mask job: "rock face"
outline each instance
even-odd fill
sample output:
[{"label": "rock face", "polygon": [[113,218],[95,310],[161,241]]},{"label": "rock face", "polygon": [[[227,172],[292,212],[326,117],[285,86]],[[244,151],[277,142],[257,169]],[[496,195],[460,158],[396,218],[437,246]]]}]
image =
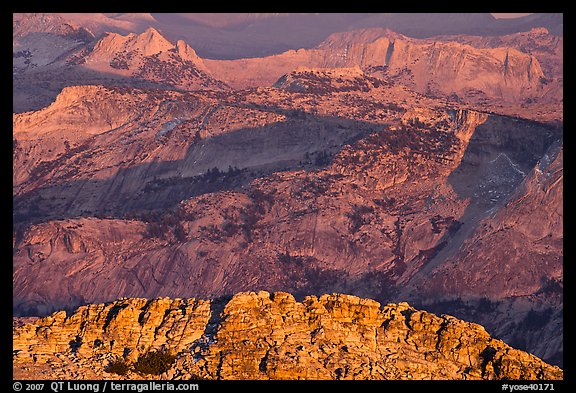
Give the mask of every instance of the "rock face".
[{"label": "rock face", "polygon": [[[381,305],[374,300],[339,294],[306,297],[299,303],[291,294],[280,292],[271,294],[262,291],[237,294],[229,300],[161,299],[123,299],[112,303],[84,306],[69,316],[64,312],[58,312],[32,323],[15,328],[13,335],[15,372],[36,367],[47,362],[53,371],[49,378],[66,377],[66,362],[72,362],[80,378],[88,372],[100,378],[114,376],[103,371],[106,364],[102,359],[125,358],[129,363],[148,351],[163,348],[178,356],[173,369],[162,375],[164,379],[398,379],[563,379],[563,371],[493,338],[479,325],[462,321],[447,315],[439,316],[412,308],[406,303]],[[126,378],[139,378],[137,374],[130,372]]]},{"label": "rock face", "polygon": [[[171,42],[155,29],[96,37],[57,18],[38,16],[14,21],[14,97],[27,88],[51,90],[56,99],[37,110],[13,115],[13,312],[20,316],[44,316],[54,311],[126,297],[208,298],[243,291],[289,291],[299,296],[337,292],[373,298],[383,303],[403,302],[480,323],[501,339],[557,365],[562,363],[562,216],[562,98],[562,40],[542,30],[488,39],[473,37],[413,39],[382,29],[365,29],[336,34],[314,49],[293,51],[263,59],[207,62],[182,41]],[[217,82],[214,75],[255,86],[276,82],[274,86],[232,90]],[[19,45],[39,46],[30,56]],[[110,17],[126,23],[132,16]],[[53,54],[45,46],[55,43]]]},{"label": "rock face", "polygon": [[74,49],[95,39],[94,35],[88,30],[53,14],[33,14],[18,18],[13,21],[13,73],[31,72],[36,68],[46,66],[55,61],[61,56]]},{"label": "rock face", "polygon": [[17,18],[15,13],[13,24],[13,111],[18,112],[44,107],[50,104],[55,95],[53,84],[55,81],[46,80],[42,83],[29,83],[36,81],[34,74],[40,70],[48,68],[59,59],[84,47],[95,39],[94,35],[88,30],[65,20],[57,15],[35,14],[27,15]]},{"label": "rock face", "polygon": [[315,48],[308,50],[289,51],[281,54],[263,58],[222,61],[207,60],[206,64],[217,77],[236,87],[271,84],[284,74],[299,66],[330,68],[352,67],[357,66],[375,73],[380,73],[422,93],[445,96],[455,94],[467,101],[476,102],[482,99],[497,97],[501,100],[516,102],[528,97],[540,95],[541,79],[544,75],[539,63],[535,57],[510,47],[478,48],[454,42],[412,39],[384,29],[368,29],[333,34]]},{"label": "rock face", "polygon": [[[202,336],[210,315],[210,302],[164,298],[148,301],[144,299],[126,299],[107,304],[83,306],[67,318],[65,310],[37,321],[39,329],[35,330],[34,324],[29,324],[17,329],[13,344],[16,351],[28,347],[27,351],[38,358],[55,353],[62,353],[72,350],[80,357],[92,356],[94,352],[105,351],[118,356],[128,356],[128,352],[132,353],[131,358],[151,348],[157,348],[165,345],[178,352],[182,351]],[[70,341],[76,341],[77,345],[71,345]]]},{"label": "rock face", "polygon": [[[406,301],[420,305],[418,295],[427,286],[426,299],[441,301],[453,292],[472,302],[486,296],[499,304],[511,296],[531,297],[561,275],[561,227],[556,224],[553,242],[514,242],[533,256],[508,258],[507,272],[522,292],[513,292],[503,279],[496,253],[490,269],[484,269],[482,253],[468,255],[469,238],[509,201],[563,131],[547,124],[453,107],[370,76],[358,68],[335,70],[301,68],[287,77],[280,87],[236,92],[189,93],[87,86],[65,89],[55,104],[43,110],[14,116],[14,188],[13,311],[18,315],[44,315],[55,310],[108,301],[121,297],[210,297],[250,290],[289,291],[299,294],[342,292],[389,302]],[[479,314],[466,319],[489,324],[502,317],[507,328],[502,337],[524,337],[522,323],[530,308],[511,313],[503,307],[486,316]],[[561,348],[555,321],[561,321],[560,297],[534,310],[554,309],[557,315],[545,323],[546,342],[555,341],[555,346],[539,346],[538,356],[556,357]],[[512,232],[496,231],[496,250],[511,250],[503,244],[519,237]],[[461,270],[454,256],[470,261],[472,268]],[[541,197],[533,196],[531,211],[537,211]],[[454,280],[444,281],[445,273],[452,268]],[[429,286],[420,281],[437,272]],[[530,350],[539,341],[534,338],[523,348]],[[484,288],[470,289],[478,282],[491,283]],[[436,291],[445,281],[452,291]],[[453,312],[449,304],[440,312]]]},{"label": "rock face", "polygon": [[[40,221],[14,236],[14,309],[17,313],[32,314],[89,303],[109,301],[121,296],[142,297],[168,296],[175,297],[210,296],[256,289],[302,291],[343,291],[384,298],[392,285],[404,285],[442,249],[457,250],[477,220],[496,208],[523,179],[519,172],[533,167],[559,133],[542,125],[472,111],[399,107],[378,108],[379,119],[351,123],[330,117],[334,98],[316,99],[318,115],[306,115],[276,107],[275,101],[314,97],[314,92],[303,93],[272,90],[245,97],[244,108],[236,95],[217,101],[193,95],[160,95],[134,90],[130,96],[100,88],[90,88],[86,96],[62,97],[53,109],[15,117],[15,220],[25,222],[26,216]],[[385,88],[355,69],[332,76],[343,81],[326,84],[327,73],[301,71],[288,82],[343,95],[348,104],[337,106],[341,115],[358,110],[346,97],[352,87],[359,97],[378,97]],[[39,135],[37,140],[26,139],[29,135],[50,130],[52,117],[85,110],[93,116],[90,144],[67,148],[60,141],[60,155],[52,139],[67,137],[62,131],[70,124],[70,134],[79,127],[77,118],[57,117],[61,130]],[[268,164],[273,172],[281,164],[290,170],[242,183],[242,175]],[[145,208],[160,210],[170,202],[178,208],[156,216],[127,218],[125,214]],[[112,129],[98,116],[110,106],[121,107]],[[52,149],[55,159],[35,164],[29,151]],[[256,110],[250,105],[258,97],[267,101],[271,107]],[[231,116],[240,112],[247,116],[232,126]],[[226,166],[243,164],[245,171],[225,171]],[[234,132],[256,122],[263,125],[243,132]],[[219,163],[222,172],[201,174]],[[236,182],[242,187],[211,193]],[[190,144],[197,131],[201,134],[199,142]],[[344,143],[352,138],[363,138],[349,146]],[[108,100],[96,101],[95,95],[110,96]],[[395,126],[376,125],[385,121],[395,121]],[[95,214],[111,215],[107,218],[88,217]],[[493,293],[498,296],[509,296],[506,291]],[[442,203],[426,202],[441,197]]]},{"label": "rock face", "polygon": [[[62,217],[63,209],[73,216],[83,212],[109,210],[116,217],[120,210],[129,211],[136,207],[169,207],[190,196],[191,189],[198,188],[198,194],[214,191],[228,184],[246,182],[251,178],[278,170],[300,167],[305,156],[328,150],[333,151],[369,132],[373,126],[362,121],[306,115],[300,109],[268,108],[252,102],[246,102],[246,92],[219,97],[214,94],[169,92],[154,90],[107,88],[100,86],[77,86],[64,89],[53,104],[39,111],[14,115],[14,196],[40,191],[42,199],[51,202],[38,204],[42,210],[54,217]],[[219,171],[213,180],[202,176],[215,168]],[[288,97],[283,93],[272,92],[278,102]],[[175,192],[165,187],[166,182],[180,189]],[[231,167],[244,170],[235,172],[224,176]],[[27,211],[32,205],[23,201],[21,207]],[[104,189],[116,191],[103,193]],[[140,194],[145,200],[138,200]]]},{"label": "rock face", "polygon": [[82,60],[82,68],[110,74],[126,75],[137,80],[167,85],[176,88],[190,90],[201,88],[226,88],[225,84],[211,77],[202,60],[196,55],[195,51],[182,40],[178,40],[175,45],[162,36],[156,29],[150,28],[140,34],[129,34],[125,36],[114,33],[107,34],[99,40]]},{"label": "rock face", "polygon": [[[461,250],[425,279],[428,283],[430,292],[463,295],[460,289],[467,287],[466,295],[492,296],[495,292],[509,296],[523,296],[537,292],[541,287],[542,282],[555,281],[562,281],[563,241],[563,151],[562,143],[556,143],[551,146],[543,157],[523,181],[518,190],[503,207],[484,219],[476,231],[466,241]],[[479,283],[478,279],[485,269],[496,269],[500,272],[492,281]],[[519,280],[514,261],[521,260],[524,267],[531,277],[524,277]]]},{"label": "rock face", "polygon": [[[43,21],[49,19],[51,29],[45,28],[43,32],[22,32],[23,28],[16,22],[13,48],[14,112],[21,112],[39,109],[48,105],[64,87],[78,85],[94,84],[151,87],[186,90],[215,89],[229,89],[226,84],[214,78],[193,49],[182,40],[173,43],[164,38],[155,28],[150,28],[139,34],[122,35],[115,33],[107,33],[98,39],[76,30],[60,21],[68,29],[60,28],[55,31],[65,30],[59,34],[54,33],[57,17],[37,16]],[[57,51],[50,50],[55,46]]]},{"label": "rock face", "polygon": [[548,77],[557,76],[562,79],[563,61],[563,37],[551,34],[549,30],[539,26],[528,31],[508,35],[487,37],[477,36],[448,36],[438,37],[445,41],[454,41],[467,44],[479,48],[513,47],[518,50],[532,55],[537,58],[544,72]]},{"label": "rock face", "polygon": [[488,48],[509,47],[530,55],[537,59],[543,72],[540,85],[538,95],[544,98],[544,101],[561,103],[563,99],[563,37],[552,34],[545,28],[535,28],[524,32],[501,36],[486,37],[476,36],[454,36],[438,37],[438,39],[443,41],[458,42],[480,48]]},{"label": "rock face", "polygon": [[[462,245],[458,251],[436,266],[432,262],[429,270],[424,269],[414,276],[409,290],[415,298],[426,298],[423,293],[429,294],[428,300],[418,304],[429,308],[433,298],[454,299],[483,299],[478,306],[484,309],[483,313],[463,307],[458,311],[453,310],[454,315],[480,323],[499,337],[521,349],[533,348],[533,352],[560,365],[564,346],[556,338],[563,333],[562,315],[563,279],[563,152],[562,142],[551,145],[543,157],[527,175],[516,191],[501,209],[496,209],[483,219]],[[494,315],[500,313],[512,316],[518,322],[516,327]],[[497,297],[507,299],[500,304],[493,302]],[[405,292],[404,299],[414,299]],[[495,273],[487,275],[487,270]]]},{"label": "rock face", "polygon": [[[281,77],[300,66],[315,68],[351,68],[357,66],[373,75],[382,76],[429,96],[456,97],[464,102],[482,105],[492,99],[520,105],[560,103],[562,99],[562,70],[558,65],[563,40],[555,36],[545,41],[543,46],[554,51],[553,55],[534,47],[532,38],[528,45],[521,44],[522,38],[488,42],[478,37],[452,37],[448,40],[411,38],[382,28],[360,29],[332,34],[319,44],[309,49],[290,50],[271,56],[230,60],[201,59],[183,39],[172,43],[152,26],[139,34],[106,33],[98,40],[85,29],[68,24],[59,16],[39,15],[33,18],[22,18],[14,22],[13,66],[14,72],[14,111],[21,112],[46,106],[64,86],[76,84],[130,85],[144,87],[176,88],[184,90],[241,88],[271,86]],[[38,27],[34,29],[30,20],[38,19]],[[57,52],[45,48],[56,46]]]},{"label": "rock face", "polygon": [[384,81],[375,78],[371,78],[362,71],[359,66],[349,68],[335,68],[309,69],[305,67],[299,67],[292,72],[281,77],[274,85],[275,88],[284,89],[291,92],[306,92],[310,93],[319,92],[325,93],[332,92],[346,92],[363,90],[368,91],[372,89],[376,86],[385,85]]},{"label": "rock face", "polygon": [[523,18],[505,19],[497,19],[488,13],[295,13],[142,13],[134,13],[94,14],[77,13],[60,15],[90,29],[96,34],[114,31],[118,33],[134,32],[139,33],[152,26],[174,37],[181,37],[200,52],[203,57],[218,59],[232,59],[264,56],[282,52],[288,49],[310,48],[322,41],[331,33],[362,28],[379,27],[386,27],[411,37],[432,37],[441,34],[504,34],[528,30],[533,27],[546,26],[557,34],[562,35],[563,14],[533,14]]}]

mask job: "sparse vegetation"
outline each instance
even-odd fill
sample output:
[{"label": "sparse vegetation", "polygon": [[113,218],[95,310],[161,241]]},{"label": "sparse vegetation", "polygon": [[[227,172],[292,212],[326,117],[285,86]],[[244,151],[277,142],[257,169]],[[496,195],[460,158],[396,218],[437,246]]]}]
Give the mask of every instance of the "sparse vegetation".
[{"label": "sparse vegetation", "polygon": [[548,278],[543,280],[542,286],[540,290],[537,292],[540,293],[550,295],[562,295],[563,293],[563,288],[562,281],[557,279],[552,278]]},{"label": "sparse vegetation", "polygon": [[351,233],[355,233],[364,225],[370,223],[369,214],[374,213],[374,209],[370,206],[358,205],[354,205],[351,212],[346,213],[346,215],[350,221],[350,226],[349,228]]},{"label": "sparse vegetation", "polygon": [[179,222],[174,226],[173,231],[175,237],[178,242],[185,242],[187,239],[187,234],[181,222]]},{"label": "sparse vegetation", "polygon": [[124,69],[128,70],[129,68],[127,61],[123,59],[119,58],[114,58],[109,63],[112,68],[119,69]]},{"label": "sparse vegetation", "polygon": [[498,303],[496,302],[492,302],[489,298],[485,297],[482,297],[479,301],[477,307],[477,311],[482,314],[494,312],[498,305]]},{"label": "sparse vegetation", "polygon": [[532,309],[528,312],[521,324],[522,327],[528,330],[532,330],[533,331],[542,329],[550,321],[552,314],[552,309],[548,308],[543,310],[539,311]]},{"label": "sparse vegetation", "polygon": [[331,177],[330,175],[321,177],[309,176],[305,176],[300,183],[300,188],[295,191],[293,195],[299,199],[303,200],[308,199],[311,197],[317,197],[326,194],[329,189],[330,189]]},{"label": "sparse vegetation", "polygon": [[72,352],[72,353],[76,353],[82,344],[83,341],[81,336],[77,335],[73,341],[72,339],[69,343],[70,348]]},{"label": "sparse vegetation", "polygon": [[318,152],[318,153],[315,158],[314,162],[316,166],[324,166],[329,164],[331,159],[331,155],[326,151],[325,150]]},{"label": "sparse vegetation", "polygon": [[169,370],[175,362],[175,356],[164,350],[160,350],[156,351],[150,351],[140,356],[134,366],[134,371],[140,374],[149,375],[159,375]]},{"label": "sparse vegetation", "polygon": [[106,372],[124,376],[131,370],[142,375],[159,375],[164,373],[171,368],[175,361],[175,356],[171,354],[166,350],[159,350],[155,351],[150,351],[140,355],[137,361],[133,365],[123,358],[117,358],[111,361],[105,369]]},{"label": "sparse vegetation", "polygon": [[376,198],[372,200],[375,204],[386,210],[394,208],[394,207],[396,203],[396,199],[393,197],[389,198],[385,197],[383,198]]},{"label": "sparse vegetation", "polygon": [[112,373],[123,376],[127,374],[130,370],[131,367],[130,364],[123,359],[121,358],[117,358],[109,363],[109,365],[105,368],[105,372]]},{"label": "sparse vegetation", "polygon": [[186,212],[182,207],[178,207],[175,209],[162,214],[157,212],[153,212],[146,214],[142,217],[140,219],[147,222],[144,237],[151,239],[155,238],[180,242],[185,242],[187,239],[187,233],[182,223],[184,221],[193,221],[196,217],[191,213]]},{"label": "sparse vegetation", "polygon": [[319,293],[329,291],[333,288],[344,287],[348,276],[348,273],[342,270],[309,266],[304,271],[304,276],[308,285],[308,292],[312,293],[314,292]]},{"label": "sparse vegetation", "polygon": [[549,84],[552,80],[553,79],[546,78],[543,76],[541,76],[539,80],[541,84],[545,84],[543,85]]},{"label": "sparse vegetation", "polygon": [[278,253],[278,259],[284,266],[297,267],[299,268],[304,266],[305,262],[305,258],[301,256],[293,255],[290,254],[288,250],[283,253]]},{"label": "sparse vegetation", "polygon": [[225,236],[226,236],[224,232],[217,226],[214,224],[210,224],[206,226],[203,225],[199,227],[199,229],[203,237],[209,240],[214,243],[219,243],[223,241]]}]

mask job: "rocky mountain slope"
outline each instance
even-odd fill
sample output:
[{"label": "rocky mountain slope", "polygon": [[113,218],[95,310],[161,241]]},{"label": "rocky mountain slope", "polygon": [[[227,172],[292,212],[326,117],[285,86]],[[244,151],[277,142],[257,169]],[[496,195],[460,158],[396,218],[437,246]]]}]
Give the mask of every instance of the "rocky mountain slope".
[{"label": "rocky mountain slope", "polygon": [[[110,303],[85,306],[68,315],[63,311],[14,329],[14,374],[19,379],[34,373],[34,378],[112,379],[120,376],[106,372],[108,364],[120,358],[131,364],[146,352],[163,349],[176,355],[176,363],[162,375],[161,379],[350,379],[461,379],[554,380],[563,378],[563,371],[491,337],[482,326],[460,320],[448,315],[439,316],[412,308],[406,303],[382,305],[373,300],[338,294],[306,297],[300,302],[288,293],[279,292],[271,294],[263,291],[237,294],[229,300],[159,299],[123,299]],[[140,374],[130,371],[122,379],[143,378]]]},{"label": "rocky mountain slope", "polygon": [[[268,174],[275,170],[303,167],[307,153],[315,163],[313,155],[326,150],[335,151],[348,141],[352,141],[372,130],[372,125],[345,118],[327,118],[307,114],[295,108],[283,110],[272,101],[263,106],[253,101],[260,93],[248,92],[216,94],[114,89],[93,86],[65,88],[53,105],[43,110],[14,116],[14,192],[17,216],[31,214],[38,218],[82,215],[82,211],[118,216],[139,208],[147,210],[173,206],[187,197],[236,184],[242,184],[258,175]],[[281,92],[272,91],[278,102],[292,95]],[[91,119],[89,128],[81,126],[87,118]],[[38,198],[46,202],[29,204]],[[214,178],[207,172],[215,169]],[[145,199],[138,202],[138,195]],[[35,210],[34,204],[43,212]]]},{"label": "rocky mountain slope", "polygon": [[109,32],[124,34],[132,32],[140,33],[152,26],[176,40],[182,39],[195,48],[202,57],[214,59],[231,59],[267,56],[301,48],[310,49],[328,37],[332,33],[366,28],[385,27],[414,38],[426,38],[443,34],[476,34],[494,36],[530,30],[535,27],[545,27],[558,36],[563,34],[563,14],[541,13],[510,19],[497,19],[489,13],[97,13],[93,14],[79,13],[68,13],[61,16],[98,34]]},{"label": "rocky mountain slope", "polygon": [[97,71],[102,73],[123,75],[125,73],[133,78],[156,83],[169,85],[176,89],[191,90],[201,88],[225,88],[224,84],[211,78],[202,61],[191,47],[181,40],[173,44],[165,38],[155,29],[151,28],[138,35],[132,33],[125,36],[113,33],[108,33],[96,43],[87,56],[82,59],[84,68]]},{"label": "rocky mountain slope", "polygon": [[[523,177],[514,168],[517,164],[522,172],[534,165],[557,135],[559,130],[526,123],[523,131],[511,131],[517,121],[468,111],[420,110],[392,107],[380,110],[382,118],[372,123],[334,119],[323,113],[303,116],[297,110],[291,114],[273,104],[302,94],[270,90],[268,95],[243,96],[244,110],[231,105],[240,98],[232,95],[220,101],[173,92],[170,104],[164,92],[149,93],[136,90],[127,95],[116,91],[93,87],[80,90],[88,95],[78,98],[68,89],[47,112],[15,116],[15,147],[14,210],[16,223],[40,222],[15,237],[15,294],[15,304],[37,300],[27,306],[19,305],[15,308],[32,310],[46,302],[62,307],[73,298],[92,302],[112,300],[89,296],[90,291],[53,288],[60,301],[49,295],[41,301],[32,282],[21,287],[20,274],[52,275],[51,269],[69,262],[78,273],[86,262],[95,273],[104,270],[117,277],[116,270],[134,264],[145,271],[146,262],[160,258],[172,266],[176,254],[193,271],[225,258],[239,277],[227,276],[228,285],[209,281],[192,291],[193,296],[210,294],[213,289],[236,291],[286,281],[291,290],[298,290],[298,283],[286,275],[285,263],[305,263],[313,269],[333,269],[334,276],[351,274],[355,281],[369,271],[379,271],[394,282],[404,282],[460,231],[473,227],[475,220],[506,199]],[[127,219],[130,227],[138,220],[135,238],[125,237],[121,252],[108,253],[108,240],[87,228],[100,226],[101,219]],[[70,124],[70,135],[78,127],[71,119],[83,120],[82,107],[92,115],[94,130],[87,129],[81,140],[66,139],[64,124]],[[85,216],[80,229],[66,235],[86,245],[80,256],[65,242],[57,241],[80,216]],[[362,79],[356,70],[351,73],[355,88],[369,86],[364,94],[374,100],[386,86],[372,87],[378,80]],[[97,114],[109,112],[105,104],[124,107],[112,127]],[[117,293],[102,290],[105,275],[99,275],[90,285],[97,295],[121,296],[122,285]],[[166,276],[157,288],[172,296],[180,296],[177,285]],[[158,296],[150,280],[142,288],[136,286],[130,296]],[[352,82],[343,81],[322,89],[334,89],[336,95],[346,94]],[[99,253],[109,254],[99,268],[91,261]],[[230,114],[246,116],[228,131],[224,127],[233,125]],[[329,112],[336,100],[324,98],[325,106],[315,106]],[[254,269],[253,258],[276,268]],[[442,195],[446,203],[438,205],[424,201]],[[464,201],[474,193],[482,192],[483,198],[475,198],[473,205]],[[258,100],[266,99],[268,108],[252,109]],[[67,107],[76,108],[68,121],[55,113],[70,113]],[[409,213],[425,202],[426,211],[414,215]],[[246,282],[246,268],[255,275],[251,285]],[[513,158],[497,167],[503,153]],[[519,144],[515,140],[531,141],[529,150]],[[168,228],[178,223],[178,238]],[[294,225],[298,225],[301,235],[294,239]],[[393,200],[406,200],[404,208],[396,205]],[[162,215],[161,208],[179,207]],[[396,126],[385,125],[400,115]],[[281,168],[286,171],[258,179]],[[338,104],[338,110],[343,116],[346,106]],[[68,223],[46,220],[70,218]],[[61,128],[50,132],[50,122]],[[42,161],[31,161],[31,156],[42,157]],[[284,252],[295,258],[279,258]],[[133,261],[116,266],[118,260]],[[44,133],[34,138],[36,128]],[[198,144],[188,145],[198,135]],[[94,95],[110,99],[96,101]],[[224,155],[225,145],[233,149]]]},{"label": "rocky mountain slope", "polygon": [[218,78],[236,87],[270,85],[280,77],[298,66],[329,68],[357,66],[375,72],[382,72],[390,78],[422,93],[445,96],[455,94],[466,101],[476,102],[483,99],[496,98],[506,101],[519,101],[529,97],[539,95],[544,75],[537,58],[510,47],[488,48],[478,48],[453,42],[409,38],[385,29],[368,29],[333,34],[315,48],[308,50],[291,51],[265,58],[224,61],[206,60],[206,64]]},{"label": "rocky mountain slope", "polygon": [[[51,94],[32,94],[38,107],[13,115],[13,312],[20,316],[44,316],[54,311],[129,297],[211,298],[243,291],[288,291],[300,296],[347,293],[389,303],[408,301],[415,306],[482,324],[497,338],[554,364],[562,365],[563,343],[563,184],[562,41],[542,29],[501,37],[442,37],[415,40],[385,29],[365,29],[336,34],[314,49],[294,51],[267,58],[220,61],[202,59],[182,41],[171,41],[156,29],[94,37],[88,31],[58,19],[35,15],[36,25],[15,17],[14,43],[63,42],[60,53],[42,63],[41,49],[14,58],[14,86],[40,87]],[[244,81],[259,87],[232,90],[217,79]],[[124,15],[108,16],[129,25],[134,18]]]},{"label": "rocky mountain slope", "polygon": [[[54,107],[38,112],[15,116],[14,249],[14,312],[35,315],[88,303],[110,301],[119,297],[207,297],[247,290],[289,290],[296,293],[346,292],[396,302],[411,292],[418,294],[411,302],[423,301],[421,289],[429,271],[451,271],[453,289],[435,291],[441,284],[432,280],[425,298],[440,304],[451,291],[475,304],[488,296],[497,305],[487,326],[501,316],[509,327],[501,336],[509,339],[525,334],[521,323],[529,311],[525,305],[513,314],[505,306],[510,298],[535,296],[562,274],[562,231],[541,246],[521,240],[518,257],[508,257],[507,274],[524,288],[514,292],[501,273],[500,256],[492,255],[493,268],[479,266],[472,282],[496,283],[478,291],[470,290],[468,279],[462,279],[449,269],[455,258],[481,262],[492,249],[479,248],[470,257],[469,246],[484,233],[479,230],[512,201],[530,171],[545,170],[544,157],[556,157],[551,146],[561,137],[562,129],[540,123],[460,109],[446,109],[444,103],[420,96],[354,69],[334,71],[302,69],[279,81],[278,87],[231,93],[200,94],[87,87],[63,92]],[[74,116],[85,111],[93,116],[93,128],[74,135]],[[97,113],[107,113],[106,101],[120,108],[112,126]],[[535,310],[558,309],[561,297],[533,305]],[[531,209],[540,209],[537,187],[527,188],[533,202]],[[544,340],[557,340],[558,331],[546,328]],[[560,202],[561,181],[548,193]],[[518,235],[497,230],[504,243]],[[539,348],[554,358],[562,349],[559,341],[553,354],[549,348]],[[43,162],[30,161],[32,156],[43,157]],[[434,273],[439,280],[445,273]]]},{"label": "rocky mountain slope", "polygon": [[479,48],[487,48],[510,47],[531,55],[537,59],[543,72],[542,87],[541,95],[549,99],[553,98],[557,101],[561,101],[563,97],[563,37],[552,34],[545,28],[535,28],[528,31],[508,35],[488,37],[476,36],[447,36],[437,37],[437,39],[445,41],[464,43]]},{"label": "rocky mountain slope", "polygon": [[81,45],[91,42],[95,37],[92,32],[53,14],[35,14],[20,18],[15,18],[13,25],[13,68],[15,73],[23,72],[47,65]]},{"label": "rocky mountain slope", "polygon": [[[50,32],[26,33],[20,32],[15,36],[13,74],[15,96],[14,111],[20,112],[47,106],[65,86],[83,85],[87,84],[122,85],[184,90],[217,89],[228,89],[224,83],[213,78],[193,49],[182,40],[171,43],[152,27],[139,34],[131,33],[125,36],[115,33],[107,33],[98,38],[90,37],[83,42],[70,39],[77,37],[79,33],[66,33],[67,45],[58,53],[50,50],[45,41],[54,35]],[[42,47],[49,51],[49,57],[44,56],[35,47]],[[26,67],[21,66],[22,58]]]},{"label": "rocky mountain slope", "polygon": [[[516,192],[502,208],[491,212],[465,242],[464,247],[455,255],[438,271],[430,272],[420,271],[434,293],[442,291],[446,293],[462,295],[457,288],[468,287],[466,295],[474,293],[478,295],[490,295],[495,292],[504,293],[508,296],[520,296],[533,293],[540,289],[543,281],[562,281],[561,269],[563,256],[563,154],[562,145],[557,143],[551,146],[543,157],[524,179]],[[532,274],[531,279],[520,279],[515,269],[500,269],[495,281],[478,283],[478,279],[486,269],[497,269],[502,260],[522,260],[523,267]]]},{"label": "rocky mountain slope", "polygon": [[41,83],[29,83],[29,80],[20,82],[21,79],[30,79],[22,76],[48,67],[59,59],[73,53],[94,40],[95,38],[92,32],[56,15],[34,14],[18,18],[16,13],[13,24],[13,111],[21,111],[40,108],[49,104],[55,95],[54,81],[45,80]]},{"label": "rocky mountain slope", "polygon": [[[22,27],[15,21],[14,58],[14,111],[22,112],[48,105],[62,88],[69,85],[102,84],[107,86],[124,85],[188,90],[207,89],[226,89],[228,85],[238,88],[271,86],[281,77],[299,67],[318,68],[352,68],[357,66],[372,76],[381,77],[426,95],[474,105],[479,109],[511,114],[521,111],[523,116],[532,116],[544,106],[550,111],[562,103],[562,49],[562,38],[546,33],[525,33],[495,38],[464,36],[415,39],[381,28],[363,29],[333,34],[311,49],[290,50],[273,56],[232,60],[212,60],[199,58],[193,49],[182,40],[168,40],[156,29],[150,28],[139,34],[106,33],[98,39],[84,34],[84,41],[78,41],[79,32],[66,33],[66,44],[56,57],[52,52],[44,60],[35,48],[48,47],[45,41],[54,35],[51,28],[42,33]],[[505,108],[511,105],[520,107],[513,112]]]},{"label": "rocky mountain slope", "polygon": [[[500,337],[506,337],[508,342],[522,349],[530,347],[541,356],[557,362],[563,355],[562,343],[555,338],[562,334],[563,254],[563,149],[561,143],[554,143],[534,168],[528,173],[518,188],[502,208],[493,210],[478,225],[458,250],[451,255],[447,253],[438,255],[436,260],[443,261],[439,264],[432,262],[413,277],[409,291],[422,300],[424,292],[432,295],[430,299],[456,300],[461,303],[463,299],[482,298],[480,309],[500,309],[503,314],[514,315],[517,324],[524,327],[521,334],[517,327],[508,322],[488,317],[490,313],[480,312],[460,304],[452,312],[460,318],[472,319],[484,325]],[[509,299],[501,304],[493,302],[495,295]],[[410,294],[404,293],[402,299],[411,299]],[[433,301],[417,303],[424,307]],[[496,272],[487,276],[486,271]]]}]

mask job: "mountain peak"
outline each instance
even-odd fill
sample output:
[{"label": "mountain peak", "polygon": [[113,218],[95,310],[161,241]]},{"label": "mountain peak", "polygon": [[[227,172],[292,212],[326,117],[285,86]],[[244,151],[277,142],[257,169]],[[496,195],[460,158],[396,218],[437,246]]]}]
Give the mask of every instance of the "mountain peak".
[{"label": "mountain peak", "polygon": [[135,37],[134,46],[142,50],[144,55],[151,55],[174,48],[173,44],[164,37],[162,35],[159,31],[152,27],[150,27],[145,31]]},{"label": "mountain peak", "polygon": [[149,27],[142,33],[139,35],[151,35],[149,36],[157,35],[161,37],[162,37],[161,33],[156,29],[153,27]]},{"label": "mountain peak", "polygon": [[178,40],[176,44],[176,48],[180,57],[184,60],[191,60],[197,62],[201,62],[201,60],[196,53],[196,51],[192,48],[185,42],[182,40]]},{"label": "mountain peak", "polygon": [[137,51],[144,56],[151,56],[161,52],[165,52],[174,48],[173,44],[165,38],[155,29],[151,27],[142,33],[138,34],[131,33],[124,35],[112,32],[107,32],[98,42],[95,46],[92,56],[99,58],[102,53],[108,62],[108,56],[120,53]]}]

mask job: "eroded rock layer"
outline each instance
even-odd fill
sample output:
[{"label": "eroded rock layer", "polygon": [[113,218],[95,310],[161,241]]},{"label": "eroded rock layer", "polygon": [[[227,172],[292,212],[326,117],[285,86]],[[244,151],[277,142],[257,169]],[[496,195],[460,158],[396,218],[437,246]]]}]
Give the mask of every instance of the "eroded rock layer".
[{"label": "eroded rock layer", "polygon": [[[490,336],[482,326],[445,315],[439,316],[412,308],[406,303],[382,305],[376,301],[343,294],[309,296],[298,302],[292,295],[282,292],[270,293],[262,291],[240,293],[229,299],[204,300],[159,298],[153,300],[126,298],[111,303],[83,306],[70,315],[63,311],[15,328],[13,334],[15,376],[37,378],[120,378],[104,371],[112,359],[124,358],[129,364],[148,351],[164,349],[176,355],[176,363],[160,377],[166,379],[500,379],[563,379],[562,370]],[[131,371],[124,378],[140,378],[144,377]]]}]

